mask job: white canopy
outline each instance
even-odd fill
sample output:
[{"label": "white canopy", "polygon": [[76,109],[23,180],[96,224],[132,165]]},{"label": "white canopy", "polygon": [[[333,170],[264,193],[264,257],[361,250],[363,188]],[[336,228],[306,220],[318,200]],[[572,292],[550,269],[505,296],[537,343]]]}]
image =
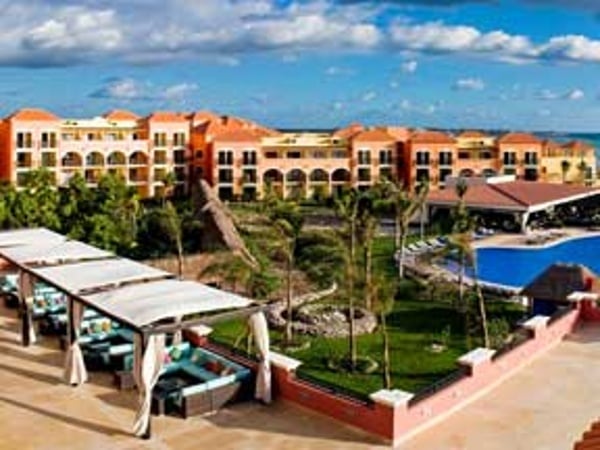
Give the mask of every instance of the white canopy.
[{"label": "white canopy", "polygon": [[243,308],[251,305],[252,301],[237,295],[215,289],[197,282],[173,280],[164,280],[126,286],[112,290],[94,294],[85,294],[80,297],[94,307],[139,328],[164,319],[169,319],[194,314],[236,308]]},{"label": "white canopy", "polygon": [[77,261],[104,258],[114,256],[112,253],[102,250],[96,248],[78,241],[63,240],[59,241],[42,242],[28,245],[23,245],[12,247],[0,248],[0,256],[4,256],[9,259],[21,265],[44,264],[55,264],[68,261]]},{"label": "white canopy", "polygon": [[33,269],[32,273],[49,282],[55,286],[68,292],[77,293],[94,288],[117,286],[124,283],[138,282],[154,280],[173,276],[172,274],[134,261],[122,258],[92,261]]},{"label": "white canopy", "polygon": [[22,229],[0,232],[0,247],[9,247],[21,245],[46,245],[52,243],[58,243],[66,241],[66,237],[44,228],[38,228],[34,229]]}]

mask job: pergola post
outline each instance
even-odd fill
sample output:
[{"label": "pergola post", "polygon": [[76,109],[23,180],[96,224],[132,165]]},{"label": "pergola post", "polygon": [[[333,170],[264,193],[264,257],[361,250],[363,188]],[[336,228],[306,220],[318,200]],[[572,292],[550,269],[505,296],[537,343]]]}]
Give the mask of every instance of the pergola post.
[{"label": "pergola post", "polygon": [[30,334],[31,320],[32,322],[31,312],[29,306],[25,300],[21,298],[21,317],[22,323],[21,327],[22,339],[22,345],[25,347],[29,347],[31,344]]}]

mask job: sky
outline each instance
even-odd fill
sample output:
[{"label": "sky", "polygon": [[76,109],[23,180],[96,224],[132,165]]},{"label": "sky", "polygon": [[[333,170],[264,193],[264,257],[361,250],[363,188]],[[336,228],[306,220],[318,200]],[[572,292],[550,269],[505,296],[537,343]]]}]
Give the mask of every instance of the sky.
[{"label": "sky", "polygon": [[247,117],[277,128],[333,128],[353,122],[428,127],[600,132],[600,0],[111,0],[18,0],[0,0],[0,113],[6,114],[25,105],[46,108],[64,117],[92,117],[114,108],[125,108],[143,114],[156,110],[208,110]]}]

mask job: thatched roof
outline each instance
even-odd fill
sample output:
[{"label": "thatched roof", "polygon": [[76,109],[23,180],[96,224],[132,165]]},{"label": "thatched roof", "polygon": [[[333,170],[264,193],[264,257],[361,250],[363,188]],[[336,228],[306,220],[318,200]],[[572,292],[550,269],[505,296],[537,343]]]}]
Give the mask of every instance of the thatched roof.
[{"label": "thatched roof", "polygon": [[522,295],[532,298],[555,301],[559,302],[566,301],[568,296],[572,293],[577,291],[582,292],[582,291],[600,294],[600,284],[597,275],[585,266],[578,264],[572,264],[556,263],[549,267],[539,275],[527,286],[521,292]]},{"label": "thatched roof", "polygon": [[204,225],[202,240],[204,246],[211,247],[215,244],[219,244],[225,247],[242,258],[254,268],[258,268],[258,262],[247,248],[235,225],[233,217],[229,209],[220,200],[211,187],[205,180],[200,180],[199,187],[198,209],[197,214]]}]

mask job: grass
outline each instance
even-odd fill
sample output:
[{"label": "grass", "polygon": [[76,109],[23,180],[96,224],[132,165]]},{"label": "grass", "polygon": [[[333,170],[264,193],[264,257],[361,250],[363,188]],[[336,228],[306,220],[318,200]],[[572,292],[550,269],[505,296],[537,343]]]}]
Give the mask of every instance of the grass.
[{"label": "grass", "polygon": [[[391,368],[393,387],[415,393],[457,369],[456,360],[467,351],[461,318],[448,303],[401,299],[396,301],[393,310],[388,316],[388,328],[391,345]],[[311,344],[308,349],[288,354],[303,363],[298,371],[327,384],[332,384],[364,396],[382,388],[382,373],[380,369],[372,374],[363,374],[338,371],[333,371],[327,367],[328,360],[341,358],[347,354],[348,342],[347,338],[333,339],[314,337],[309,339]],[[218,342],[231,345],[245,332],[245,325],[240,321],[217,324],[211,337]],[[374,333],[357,337],[359,355],[367,355],[381,363],[382,340],[379,331]],[[500,301],[492,301],[487,304],[490,318],[505,317],[511,324],[521,317],[522,311],[517,305]],[[440,335],[446,327],[450,327],[450,337],[445,351],[436,354],[430,351],[430,346]],[[272,331],[272,340],[280,339],[280,333]]]}]

